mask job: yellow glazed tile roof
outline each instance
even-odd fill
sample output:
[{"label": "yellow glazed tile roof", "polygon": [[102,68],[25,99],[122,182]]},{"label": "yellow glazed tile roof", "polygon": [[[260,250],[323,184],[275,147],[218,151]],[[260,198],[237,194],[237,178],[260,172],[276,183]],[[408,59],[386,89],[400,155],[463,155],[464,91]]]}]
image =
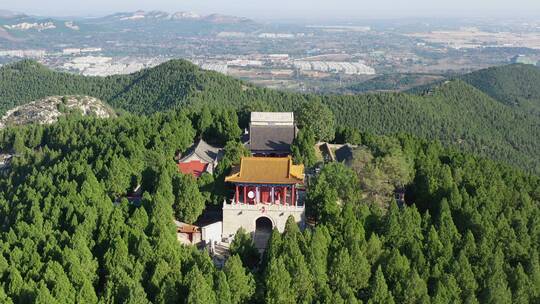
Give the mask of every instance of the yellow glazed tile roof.
[{"label": "yellow glazed tile roof", "polygon": [[225,178],[225,182],[242,183],[276,184],[292,184],[303,183],[304,177],[304,165],[294,165],[291,157],[242,157],[240,167],[233,171],[231,175]]}]

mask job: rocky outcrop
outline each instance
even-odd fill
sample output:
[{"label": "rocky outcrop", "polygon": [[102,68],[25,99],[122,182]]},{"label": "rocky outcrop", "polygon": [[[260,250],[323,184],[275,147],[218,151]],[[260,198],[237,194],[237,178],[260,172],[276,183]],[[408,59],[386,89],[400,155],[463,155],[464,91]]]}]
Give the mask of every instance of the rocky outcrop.
[{"label": "rocky outcrop", "polygon": [[86,96],[53,96],[42,99],[23,105],[17,107],[8,111],[0,120],[0,129],[7,126],[22,125],[34,123],[41,124],[50,124],[56,122],[60,116],[64,116],[78,112],[83,115],[94,116],[100,118],[107,118],[116,116],[115,111],[109,106],[97,98]]}]

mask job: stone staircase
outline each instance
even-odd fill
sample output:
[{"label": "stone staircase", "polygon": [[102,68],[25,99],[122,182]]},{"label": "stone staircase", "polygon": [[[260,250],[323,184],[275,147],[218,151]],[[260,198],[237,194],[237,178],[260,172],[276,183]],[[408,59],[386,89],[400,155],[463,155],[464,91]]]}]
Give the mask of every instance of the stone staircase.
[{"label": "stone staircase", "polygon": [[272,233],[272,231],[256,231],[253,236],[253,238],[255,246],[258,250],[261,255],[263,254],[267,246],[267,245]]},{"label": "stone staircase", "polygon": [[222,268],[229,257],[230,255],[229,248],[229,244],[225,242],[220,242],[214,246],[214,251],[212,255],[212,258],[214,263],[217,267]]}]

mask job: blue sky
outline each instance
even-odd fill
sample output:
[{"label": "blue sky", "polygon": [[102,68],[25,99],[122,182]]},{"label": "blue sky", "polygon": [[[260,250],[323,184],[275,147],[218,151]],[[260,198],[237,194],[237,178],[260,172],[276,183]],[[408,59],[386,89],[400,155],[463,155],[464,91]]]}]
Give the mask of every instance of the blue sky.
[{"label": "blue sky", "polygon": [[229,14],[261,19],[289,19],[294,18],[313,19],[322,18],[326,19],[339,18],[384,18],[407,17],[514,17],[524,16],[540,18],[540,0],[368,0],[226,0],[79,0],[0,0],[0,9],[13,10],[32,14],[60,16],[71,15],[102,15],[120,11],[129,11],[138,10],[193,11],[201,14],[216,13]]}]

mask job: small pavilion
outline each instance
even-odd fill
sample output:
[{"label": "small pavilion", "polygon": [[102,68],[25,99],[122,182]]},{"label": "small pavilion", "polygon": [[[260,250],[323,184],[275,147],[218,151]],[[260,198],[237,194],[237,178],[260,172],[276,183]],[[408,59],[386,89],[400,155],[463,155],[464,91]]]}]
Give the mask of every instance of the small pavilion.
[{"label": "small pavilion", "polygon": [[225,179],[225,181],[234,184],[235,193],[231,203],[238,204],[248,204],[252,205],[261,204],[269,204],[295,206],[298,204],[298,186],[303,185],[304,181],[304,169],[303,165],[294,165],[290,156],[288,157],[243,157],[239,166],[234,168],[232,174]]}]

